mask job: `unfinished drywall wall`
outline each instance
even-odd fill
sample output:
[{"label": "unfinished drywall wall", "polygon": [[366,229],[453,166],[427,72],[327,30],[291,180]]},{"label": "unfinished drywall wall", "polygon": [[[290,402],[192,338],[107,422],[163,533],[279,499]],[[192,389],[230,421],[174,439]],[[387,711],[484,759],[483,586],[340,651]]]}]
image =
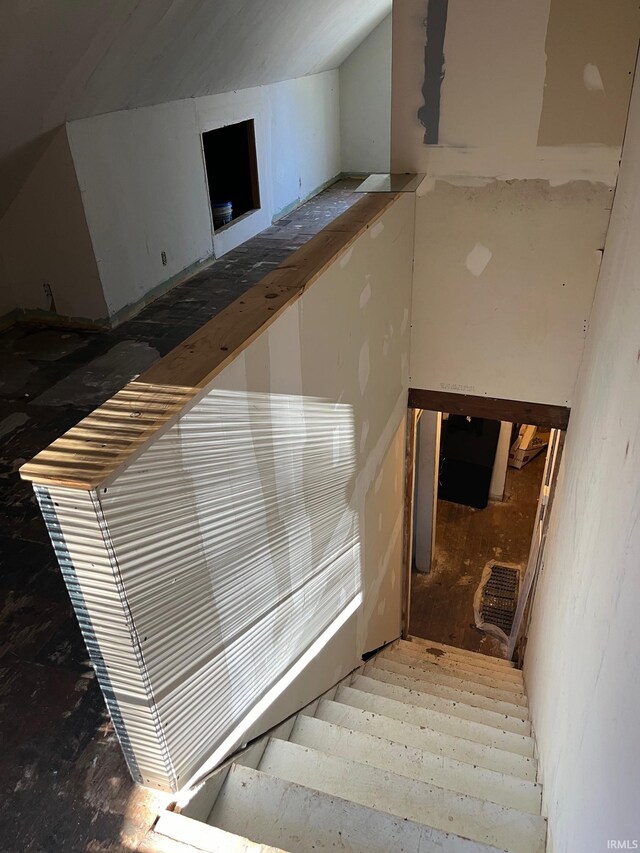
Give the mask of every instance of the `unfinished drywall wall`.
[{"label": "unfinished drywall wall", "polygon": [[[157,786],[183,785],[206,759],[219,760],[235,746],[298,710],[357,666],[363,654],[399,636],[401,615],[405,440],[414,198],[404,193],[328,267],[312,285],[214,379],[187,411],[95,496],[109,534],[144,666],[156,728],[162,731],[161,746],[136,717],[140,674],[131,669],[116,671],[118,700],[141,776]],[[150,759],[140,747],[150,742]],[[113,636],[105,638],[112,652]]]},{"label": "unfinished drywall wall", "polygon": [[55,5],[39,0],[26,4],[3,3],[0,7],[0,100],[3,105],[3,121],[0,136],[0,216],[6,209],[46,147],[48,133],[66,121],[121,110],[264,85],[337,68],[390,11],[392,0],[194,0],[188,3],[158,3],[153,0],[122,0],[106,4],[79,4],[73,0],[57,0]]},{"label": "unfinished drywall wall", "polygon": [[149,291],[193,263],[212,253],[212,239],[209,208],[203,172],[203,163],[194,100],[185,100],[143,109],[122,111],[73,122],[67,128],[109,317],[142,300]]},{"label": "unfinished drywall wall", "polygon": [[[408,374],[409,312],[414,195],[405,194],[341,257],[301,299],[214,381],[214,388],[281,394],[303,394],[348,404],[353,408],[357,467],[352,499],[358,504],[364,586],[364,607],[358,617],[357,646],[362,651],[380,646],[399,630],[402,549],[401,538],[403,496],[404,428]],[[396,287],[386,286],[391,277]]]},{"label": "unfinished drywall wall", "polygon": [[106,317],[106,309],[65,127],[55,133],[43,155],[0,222],[0,270],[2,291],[12,299],[3,299],[0,315],[13,309],[30,312],[38,312],[93,321]]},{"label": "unfinished drywall wall", "polygon": [[339,80],[337,70],[269,86],[195,99],[199,133],[233,123],[254,118],[261,200],[261,209],[213,236],[215,253],[218,257],[270,225],[277,218],[303,201],[340,173],[339,126]]},{"label": "unfinished drywall wall", "polygon": [[611,846],[632,848],[640,842],[637,809],[640,786],[640,738],[637,721],[640,686],[637,675],[637,651],[640,646],[640,623],[638,619],[640,547],[640,394],[640,353],[638,336],[640,245],[635,237],[640,227],[640,90],[636,84],[616,197],[582,365],[568,432],[561,472],[525,658],[525,675],[536,735],[549,828],[549,853],[604,850]]},{"label": "unfinished drywall wall", "polygon": [[[625,0],[616,2],[616,15],[608,8],[607,36],[599,43],[603,10],[593,17],[578,11],[579,25],[569,26],[570,12],[561,0],[447,0],[408,0],[393,9],[392,171],[427,172],[417,198],[411,384],[416,387],[565,405],[571,405],[616,178],[623,127],[619,120],[606,134],[599,131],[604,115],[616,116],[629,95],[631,65],[640,29],[640,13]],[[609,79],[606,111],[598,98],[573,98],[570,56],[587,56],[593,43],[601,44],[598,55]],[[553,138],[545,121],[559,129],[559,112],[579,119],[566,118],[567,133]],[[555,69],[564,50],[568,61],[559,75]],[[554,53],[547,66],[546,49]]]},{"label": "unfinished drywall wall", "polygon": [[439,180],[422,184],[417,201],[415,265],[412,319],[411,386],[517,400],[570,405],[588,321],[613,192],[605,184],[575,183],[552,187],[546,181],[487,181],[476,187]]},{"label": "unfinished drywall wall", "polygon": [[[214,252],[218,257],[270,225],[275,214],[309,195],[340,173],[338,71],[334,71],[272,86],[112,113],[69,123],[69,136],[109,316],[133,310],[165,282]],[[201,142],[203,131],[254,118],[262,207],[213,237]]]},{"label": "unfinished drywall wall", "polygon": [[579,142],[613,146],[619,145],[626,123],[630,88],[638,43],[638,4],[633,0],[617,0],[613,3],[602,3],[597,0],[563,0],[563,2],[552,2],[545,51],[547,59],[544,102],[539,124],[538,143],[543,146],[573,145]]},{"label": "unfinished drywall wall", "polygon": [[361,173],[388,173],[390,168],[391,103],[391,49],[392,23],[390,14],[345,61],[340,68],[340,100],[342,168],[344,172]]},{"label": "unfinished drywall wall", "polygon": [[[502,179],[541,178],[556,181],[583,179],[612,183],[615,179],[634,62],[640,30],[640,11],[628,0],[616,0],[614,6],[605,6],[591,14],[564,0],[526,0],[515,4],[505,0],[449,0],[445,4],[431,0],[444,29],[444,45],[434,44],[444,62],[439,102],[433,103],[433,93],[425,85],[425,74],[433,61],[427,41],[428,0],[406,0],[393,10],[392,170],[447,176],[497,177]],[[607,78],[607,92],[597,92],[589,65],[595,65]],[[425,141],[425,122],[438,125],[438,139],[432,145]],[[578,56],[585,66],[575,70]],[[432,93],[425,104],[425,91]]]}]

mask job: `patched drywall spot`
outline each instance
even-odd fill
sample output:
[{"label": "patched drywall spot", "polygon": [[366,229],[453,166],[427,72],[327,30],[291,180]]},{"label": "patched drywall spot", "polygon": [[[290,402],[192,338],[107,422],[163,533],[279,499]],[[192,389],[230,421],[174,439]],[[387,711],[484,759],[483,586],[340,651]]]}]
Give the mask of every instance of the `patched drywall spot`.
[{"label": "patched drywall spot", "polygon": [[[361,292],[360,297],[360,308],[364,309],[368,303],[371,297],[371,286],[369,280],[366,285]],[[367,274],[367,279],[371,278]]]},{"label": "patched drywall spot", "polygon": [[386,609],[386,599],[383,599],[379,602],[377,610],[379,616],[383,616]]},{"label": "patched drywall spot", "polygon": [[600,72],[597,65],[588,63],[583,70],[583,81],[587,90],[592,91],[599,91],[604,92],[604,86]]},{"label": "patched drywall spot", "polygon": [[351,247],[343,254],[339,261],[340,268],[345,268],[349,263],[352,257],[353,253],[353,247]]},{"label": "patched drywall spot", "polygon": [[409,324],[409,312],[407,308],[404,308],[403,313],[403,317],[400,330],[401,330],[401,336],[404,336],[408,328]]},{"label": "patched drywall spot", "polygon": [[376,479],[374,485],[374,492],[377,494],[381,489],[384,478],[384,470],[381,470]]},{"label": "patched drywall spot", "polygon": [[384,224],[382,221],[378,221],[378,222],[374,224],[370,231],[371,239],[375,240],[381,235],[384,230]]},{"label": "patched drywall spot", "polygon": [[424,53],[425,73],[422,91],[423,97],[423,104],[418,111],[418,118],[425,129],[424,140],[425,145],[438,144],[439,140],[440,105],[442,84],[445,74],[445,63],[444,48],[446,25],[448,9],[448,0],[429,0],[427,8],[425,55]]},{"label": "patched drywall spot", "polygon": [[492,251],[478,241],[473,248],[468,254],[465,263],[465,265],[469,272],[476,277],[482,275],[492,257]]},{"label": "patched drywall spot", "polygon": [[369,432],[369,424],[368,420],[364,420],[362,424],[360,440],[360,454],[364,453],[366,448],[366,444]]},{"label": "patched drywall spot", "polygon": [[370,366],[369,345],[366,341],[361,348],[359,358],[358,374],[360,391],[363,396],[368,382],[370,371]]}]

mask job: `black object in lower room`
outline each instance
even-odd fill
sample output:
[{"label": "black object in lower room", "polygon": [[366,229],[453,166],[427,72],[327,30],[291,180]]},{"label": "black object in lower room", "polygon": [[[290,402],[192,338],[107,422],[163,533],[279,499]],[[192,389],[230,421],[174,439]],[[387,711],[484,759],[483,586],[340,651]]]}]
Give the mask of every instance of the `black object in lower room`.
[{"label": "black object in lower room", "polygon": [[451,415],[443,421],[440,451],[440,464],[438,498],[480,509],[487,506],[494,463],[500,429],[500,421],[456,415]]}]

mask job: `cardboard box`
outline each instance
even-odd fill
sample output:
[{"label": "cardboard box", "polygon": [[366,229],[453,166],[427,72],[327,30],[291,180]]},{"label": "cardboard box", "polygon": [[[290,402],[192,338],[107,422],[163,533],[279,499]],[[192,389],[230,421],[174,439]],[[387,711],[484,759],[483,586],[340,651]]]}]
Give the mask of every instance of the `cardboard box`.
[{"label": "cardboard box", "polygon": [[547,448],[549,440],[549,431],[543,431],[532,425],[523,424],[520,428],[518,436],[516,440],[511,447],[509,454],[508,466],[519,469],[523,467],[541,452]]}]

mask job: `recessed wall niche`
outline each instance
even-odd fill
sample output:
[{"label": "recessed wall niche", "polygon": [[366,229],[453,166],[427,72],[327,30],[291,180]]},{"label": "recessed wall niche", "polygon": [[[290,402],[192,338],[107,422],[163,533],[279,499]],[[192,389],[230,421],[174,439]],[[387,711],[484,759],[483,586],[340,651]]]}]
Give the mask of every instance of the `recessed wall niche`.
[{"label": "recessed wall niche", "polygon": [[260,196],[255,137],[255,121],[251,119],[211,130],[202,134],[202,142],[210,202],[215,230],[225,227],[246,214],[260,208]]}]

